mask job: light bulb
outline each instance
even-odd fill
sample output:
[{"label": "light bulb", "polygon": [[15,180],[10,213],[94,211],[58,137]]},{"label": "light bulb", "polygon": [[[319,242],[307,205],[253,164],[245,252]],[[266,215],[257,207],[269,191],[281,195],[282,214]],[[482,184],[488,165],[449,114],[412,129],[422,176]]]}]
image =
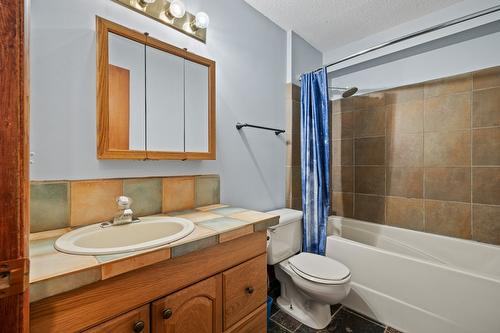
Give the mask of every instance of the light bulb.
[{"label": "light bulb", "polygon": [[183,2],[179,0],[172,0],[168,9],[169,14],[175,18],[182,18],[185,14],[186,11],[185,6]]},{"label": "light bulb", "polygon": [[198,12],[195,17],[193,25],[198,29],[205,29],[208,27],[209,23],[209,16],[204,12]]}]

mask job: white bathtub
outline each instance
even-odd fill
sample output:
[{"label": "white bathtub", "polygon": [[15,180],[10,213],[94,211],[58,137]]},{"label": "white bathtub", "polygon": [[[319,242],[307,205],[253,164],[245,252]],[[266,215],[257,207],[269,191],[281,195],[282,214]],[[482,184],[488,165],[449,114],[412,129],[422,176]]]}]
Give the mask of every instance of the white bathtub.
[{"label": "white bathtub", "polygon": [[500,333],[500,246],[496,246],[371,223],[331,215],[329,219],[326,255],[343,263],[350,268],[352,275],[352,291],[342,304],[407,333]]}]

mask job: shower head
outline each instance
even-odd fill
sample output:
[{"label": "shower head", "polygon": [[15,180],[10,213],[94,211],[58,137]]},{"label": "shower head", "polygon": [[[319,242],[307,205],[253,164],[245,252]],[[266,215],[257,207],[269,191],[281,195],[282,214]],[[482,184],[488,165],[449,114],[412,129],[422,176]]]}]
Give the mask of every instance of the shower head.
[{"label": "shower head", "polygon": [[329,87],[330,89],[335,90],[340,90],[345,91],[341,94],[343,98],[347,98],[352,96],[358,92],[358,88],[356,87],[350,87],[345,88],[339,87]]},{"label": "shower head", "polygon": [[343,98],[347,98],[352,96],[357,93],[358,89],[357,87],[352,87],[347,89],[346,89],[342,95]]}]

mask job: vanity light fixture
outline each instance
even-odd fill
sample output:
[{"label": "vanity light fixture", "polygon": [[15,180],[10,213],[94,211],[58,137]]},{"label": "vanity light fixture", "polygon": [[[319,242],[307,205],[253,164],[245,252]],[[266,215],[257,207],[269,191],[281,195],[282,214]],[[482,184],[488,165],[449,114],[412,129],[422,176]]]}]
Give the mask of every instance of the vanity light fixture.
[{"label": "vanity light fixture", "polygon": [[198,12],[195,16],[195,17],[191,22],[190,26],[192,31],[196,31],[200,29],[205,29],[208,27],[210,20],[209,21],[209,16],[204,12]]},{"label": "vanity light fixture", "polygon": [[183,0],[111,0],[132,10],[173,28],[187,35],[205,43],[206,43],[207,30],[209,23],[209,17],[205,12],[201,11],[195,15],[187,11]]}]

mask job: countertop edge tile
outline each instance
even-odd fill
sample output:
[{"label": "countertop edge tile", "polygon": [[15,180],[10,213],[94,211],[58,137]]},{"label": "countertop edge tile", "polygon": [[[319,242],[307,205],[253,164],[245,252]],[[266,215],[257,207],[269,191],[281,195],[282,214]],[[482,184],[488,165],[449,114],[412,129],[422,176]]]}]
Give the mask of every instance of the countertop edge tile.
[{"label": "countertop edge tile", "polygon": [[274,226],[279,224],[279,216],[277,215],[275,215],[267,219],[257,222],[254,223],[254,232],[258,232],[260,231],[267,230],[268,227]]}]

